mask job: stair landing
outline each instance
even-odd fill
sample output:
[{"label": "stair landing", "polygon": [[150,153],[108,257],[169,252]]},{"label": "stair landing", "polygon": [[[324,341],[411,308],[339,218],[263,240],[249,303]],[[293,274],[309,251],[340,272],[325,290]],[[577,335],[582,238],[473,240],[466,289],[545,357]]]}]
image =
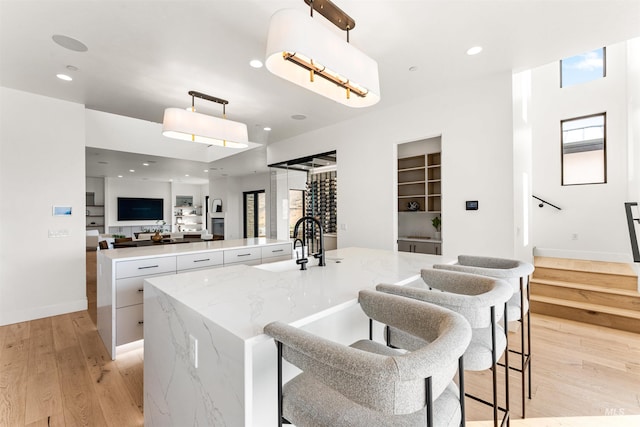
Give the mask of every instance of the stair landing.
[{"label": "stair landing", "polygon": [[640,294],[638,290],[638,276],[629,264],[595,261],[544,257],[535,257],[535,270],[531,280],[531,311],[537,313],[634,332],[640,333]]}]

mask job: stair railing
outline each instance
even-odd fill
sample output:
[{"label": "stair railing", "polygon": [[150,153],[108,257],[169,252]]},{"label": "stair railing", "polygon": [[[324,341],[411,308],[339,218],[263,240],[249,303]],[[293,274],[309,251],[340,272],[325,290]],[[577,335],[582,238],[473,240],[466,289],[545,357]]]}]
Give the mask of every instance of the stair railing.
[{"label": "stair railing", "polygon": [[625,202],[625,208],[630,239],[634,262],[640,262],[640,251],[638,245],[638,241],[634,221],[637,221],[640,225],[640,218],[634,218],[633,215],[632,207],[638,206],[638,202]]},{"label": "stair railing", "polygon": [[546,204],[555,208],[558,210],[562,210],[561,208],[553,204],[534,195],[531,196],[535,199],[536,199],[542,203],[540,203],[538,205],[541,209]]}]

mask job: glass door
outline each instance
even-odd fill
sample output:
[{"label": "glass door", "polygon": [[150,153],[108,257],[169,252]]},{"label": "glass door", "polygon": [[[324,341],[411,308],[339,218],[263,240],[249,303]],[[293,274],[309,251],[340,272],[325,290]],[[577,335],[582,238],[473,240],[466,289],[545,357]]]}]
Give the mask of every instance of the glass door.
[{"label": "glass door", "polygon": [[261,237],[266,237],[266,197],[265,190],[256,190],[258,191],[245,192],[243,193],[244,205],[244,218],[243,222],[244,236],[246,238]]}]

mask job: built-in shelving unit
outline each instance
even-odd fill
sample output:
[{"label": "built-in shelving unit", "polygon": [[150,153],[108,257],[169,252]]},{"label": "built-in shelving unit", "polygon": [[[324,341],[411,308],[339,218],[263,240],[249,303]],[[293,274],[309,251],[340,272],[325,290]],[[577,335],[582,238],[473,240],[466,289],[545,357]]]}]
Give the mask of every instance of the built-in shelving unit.
[{"label": "built-in shelving unit", "polygon": [[398,212],[425,211],[427,203],[426,204],[427,197],[425,155],[398,158]]},{"label": "built-in shelving unit", "polygon": [[203,230],[202,206],[174,206],[174,212],[176,231],[181,232],[197,232]]},{"label": "built-in shelving unit", "polygon": [[98,230],[99,234],[104,234],[104,205],[86,205],[86,230]]},{"label": "built-in shelving unit", "polygon": [[428,212],[439,213],[441,212],[441,153],[439,152],[427,154],[427,208]]}]

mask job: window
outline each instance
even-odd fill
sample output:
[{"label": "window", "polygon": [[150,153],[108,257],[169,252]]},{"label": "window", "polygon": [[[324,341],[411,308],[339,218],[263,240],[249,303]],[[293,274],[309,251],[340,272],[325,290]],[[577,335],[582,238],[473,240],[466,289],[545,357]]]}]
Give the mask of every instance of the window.
[{"label": "window", "polygon": [[606,113],[575,118],[561,121],[562,161],[562,185],[593,184],[606,183]]},{"label": "window", "polygon": [[560,87],[566,87],[595,80],[606,76],[606,51],[604,47],[595,50],[571,57],[560,61],[561,74],[560,79]]},{"label": "window", "polygon": [[304,209],[305,201],[305,190],[289,190],[289,223],[290,237],[293,238],[293,233],[294,227],[297,221],[304,216],[305,213]]}]

